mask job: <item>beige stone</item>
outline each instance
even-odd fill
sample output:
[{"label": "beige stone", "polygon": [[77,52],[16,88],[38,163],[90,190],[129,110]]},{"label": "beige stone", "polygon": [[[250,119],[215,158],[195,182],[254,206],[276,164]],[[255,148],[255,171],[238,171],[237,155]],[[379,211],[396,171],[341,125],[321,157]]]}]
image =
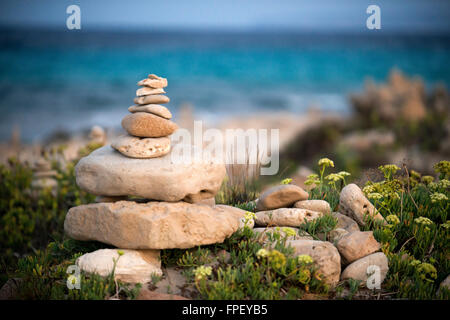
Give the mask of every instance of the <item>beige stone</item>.
[{"label": "beige stone", "polygon": [[315,212],[310,210],[294,208],[281,208],[276,210],[262,211],[256,212],[256,217],[255,221],[256,225],[261,226],[280,226],[299,227],[304,223],[318,218],[322,216],[323,214],[319,212]]},{"label": "beige stone", "polygon": [[76,181],[79,187],[92,194],[104,196],[134,196],[149,199],[167,201],[176,201],[183,200],[191,202],[214,197],[220,188],[226,173],[224,164],[215,163],[206,159],[185,163],[178,163],[173,161],[170,153],[162,157],[147,159],[135,159],[126,157],[109,146],[105,146],[96,150],[79,161],[75,168]]},{"label": "beige stone", "polygon": [[206,245],[223,242],[226,238],[232,235],[239,227],[239,220],[227,211],[217,207],[212,208],[207,206],[191,204],[184,202],[156,202],[138,203],[131,201],[120,201],[112,203],[98,203],[78,206],[70,209],[67,214],[64,224],[64,229],[67,235],[75,240],[86,241],[95,240],[122,248],[135,249],[150,249],[189,248],[201,245]]},{"label": "beige stone", "polygon": [[349,217],[338,212],[334,212],[332,213],[333,217],[334,217],[338,219],[338,224],[337,222],[336,228],[341,228],[346,230],[349,232],[360,231],[358,224],[352,219]]},{"label": "beige stone", "polygon": [[[76,263],[79,268],[86,273],[97,274],[103,277],[107,277],[114,271],[114,275],[115,279],[130,283],[147,283],[151,281],[151,274],[161,276],[162,272],[159,254],[159,250],[138,250],[117,249],[101,249],[96,251],[89,253],[83,255],[77,259]],[[119,250],[124,254],[119,256]],[[116,265],[114,270],[114,260],[116,260]]]},{"label": "beige stone", "polygon": [[259,211],[268,210],[287,207],[292,206],[295,202],[308,199],[308,193],[301,188],[295,185],[291,185],[280,185],[270,188],[260,195],[259,200],[257,203],[257,210]]},{"label": "beige stone", "polygon": [[376,220],[385,222],[383,217],[375,208],[370,202],[364,195],[361,189],[355,184],[349,184],[343,188],[341,192],[340,197],[339,211],[344,214],[355,220],[359,225],[364,226],[368,215],[369,216]]},{"label": "beige stone", "polygon": [[165,78],[159,77],[153,74],[150,74],[147,79],[144,79],[138,82],[138,85],[141,86],[146,86],[154,88],[162,88],[167,87],[168,83],[167,79]]},{"label": "beige stone", "polygon": [[150,104],[146,105],[137,105],[139,106],[134,105],[129,107],[128,111],[132,113],[141,112],[145,112],[153,114],[162,117],[166,119],[171,119],[172,115],[170,111],[165,107],[160,105],[154,104]]},{"label": "beige stone", "polygon": [[212,207],[216,205],[215,199],[213,196],[212,198],[204,199],[199,200],[201,201],[195,202],[194,202],[195,204],[211,206]]},{"label": "beige stone", "polygon": [[236,207],[220,204],[214,207],[219,208],[238,219],[239,223],[239,228],[244,228],[242,227],[246,226],[250,228],[253,228],[255,223],[254,219],[251,219],[247,221],[245,221],[245,216],[247,212],[246,211]]},{"label": "beige stone", "polygon": [[143,88],[139,88],[136,92],[136,96],[154,95],[158,94],[167,93],[163,90],[165,89],[160,88],[142,87]]},{"label": "beige stone", "polygon": [[170,102],[170,100],[167,96],[163,95],[145,95],[147,96],[142,96],[134,98],[134,103],[139,105],[158,104],[164,104]]},{"label": "beige stone", "polygon": [[138,137],[150,137],[154,138],[159,137],[164,137],[172,134],[178,127],[175,123],[171,121],[155,115],[150,113],[142,112],[136,112],[138,113],[133,113],[126,116],[122,119],[122,126],[130,135]]},{"label": "beige stone", "polygon": [[142,159],[159,157],[163,156],[170,152],[170,147],[171,145],[169,137],[149,138],[141,138],[128,135],[122,135],[115,139],[111,144],[112,147],[124,155],[128,157],[135,158],[140,158]]},{"label": "beige stone", "polygon": [[330,206],[328,202],[324,200],[303,200],[301,201],[297,201],[294,205],[295,208],[306,209],[313,211],[320,212],[324,214],[330,214],[331,210]]},{"label": "beige stone", "polygon": [[329,241],[333,243],[338,241],[343,237],[349,234],[350,233],[346,230],[341,228],[337,228],[329,232],[328,237]]},{"label": "beige stone", "polygon": [[53,170],[49,170],[51,171],[42,171],[36,172],[33,174],[33,178],[39,179],[42,178],[48,178],[55,177],[57,175],[57,171]]},{"label": "beige stone", "polygon": [[351,279],[360,280],[365,284],[368,278],[374,271],[378,266],[380,273],[379,272],[381,284],[383,282],[389,269],[388,260],[384,253],[378,252],[365,257],[355,261],[349,265],[345,268],[341,275],[341,280]]},{"label": "beige stone", "polygon": [[380,244],[376,240],[373,235],[373,231],[367,231],[363,232],[357,231],[348,234],[340,239],[336,244],[337,249],[343,258],[344,263],[347,264],[364,257],[377,251],[380,249]]},{"label": "beige stone", "polygon": [[318,272],[323,275],[322,279],[331,286],[334,287],[339,281],[341,270],[341,259],[338,251],[330,242],[311,240],[292,240],[286,242],[286,245],[294,247],[294,253],[296,256],[305,254],[311,256],[318,268]]}]

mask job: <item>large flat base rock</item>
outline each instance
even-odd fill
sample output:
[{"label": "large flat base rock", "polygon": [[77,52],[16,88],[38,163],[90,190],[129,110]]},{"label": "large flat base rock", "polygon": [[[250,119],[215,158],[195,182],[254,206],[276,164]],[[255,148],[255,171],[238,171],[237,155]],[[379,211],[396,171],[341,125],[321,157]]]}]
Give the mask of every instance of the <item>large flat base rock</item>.
[{"label": "large flat base rock", "polygon": [[226,210],[218,206],[212,207],[181,202],[172,203],[166,202],[155,202],[139,203],[132,201],[120,201],[111,203],[95,203],[72,208],[68,211],[64,224],[64,229],[68,236],[74,239],[83,241],[94,240],[113,245],[120,248],[137,249],[153,249],[186,248],[223,242],[228,237],[232,235],[239,227],[241,215],[237,210]]},{"label": "large flat base rock", "polygon": [[[184,163],[172,159],[172,152],[160,157],[148,159],[135,159],[127,157],[109,146],[105,146],[96,150],[86,157],[82,158],[75,167],[76,183],[84,190],[95,195],[106,196],[134,196],[149,199],[173,202],[183,200],[190,202],[195,202],[214,197],[220,188],[226,173],[225,165],[211,160],[201,159]],[[192,151],[194,155],[194,147],[189,147]]]}]

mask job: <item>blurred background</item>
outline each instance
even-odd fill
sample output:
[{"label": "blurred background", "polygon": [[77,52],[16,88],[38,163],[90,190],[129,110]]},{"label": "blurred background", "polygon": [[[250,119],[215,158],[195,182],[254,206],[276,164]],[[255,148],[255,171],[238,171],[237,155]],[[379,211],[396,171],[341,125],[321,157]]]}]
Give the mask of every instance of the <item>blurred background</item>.
[{"label": "blurred background", "polygon": [[[225,1],[201,0],[127,1],[3,0],[0,4],[0,149],[2,161],[17,153],[27,161],[33,152],[42,153],[42,149],[57,143],[74,144],[72,151],[90,139],[88,133],[95,124],[104,129],[108,137],[121,132],[120,123],[135,95],[136,83],[150,72],[168,78],[167,95],[172,99],[168,105],[180,127],[190,127],[193,119],[206,121],[209,125],[224,128],[280,128],[283,168],[282,174],[306,174],[309,167],[321,156],[333,158],[340,168],[357,173],[366,168],[388,162],[405,163],[424,172],[432,172],[432,164],[450,155],[449,100],[447,90],[450,80],[450,2],[444,0],[310,1],[229,0]],[[381,30],[368,30],[366,9],[371,3],[381,7]],[[81,30],[68,30],[66,8],[73,4],[79,5],[81,12]]]}]

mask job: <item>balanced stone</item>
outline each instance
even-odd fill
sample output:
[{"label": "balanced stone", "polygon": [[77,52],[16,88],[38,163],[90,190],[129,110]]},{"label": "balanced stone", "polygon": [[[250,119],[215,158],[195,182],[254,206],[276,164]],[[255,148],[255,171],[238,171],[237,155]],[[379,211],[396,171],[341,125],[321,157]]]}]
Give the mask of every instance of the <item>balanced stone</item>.
[{"label": "balanced stone", "polygon": [[318,218],[322,216],[322,213],[304,209],[290,208],[281,208],[276,210],[262,211],[256,212],[256,217],[255,221],[256,225],[261,226],[280,226],[299,227],[304,223]]},{"label": "balanced stone", "polygon": [[308,199],[308,193],[301,188],[295,185],[280,185],[271,188],[262,193],[257,203],[257,211],[276,209],[281,208],[288,207],[294,204],[295,202]]},{"label": "balanced stone", "polygon": [[138,113],[133,113],[126,116],[122,119],[122,126],[130,135],[140,137],[150,137],[154,138],[159,137],[164,137],[169,135],[179,128],[174,122],[152,114],[144,112],[136,112]]},{"label": "balanced stone", "polygon": [[167,103],[171,100],[166,96],[162,95],[145,95],[147,96],[143,96],[134,98],[134,103],[141,105],[152,104],[162,104]]},{"label": "balanced stone", "polygon": [[168,84],[167,79],[160,77],[157,76],[153,74],[149,74],[147,79],[144,79],[138,82],[138,85],[141,86],[148,86],[154,88],[163,88],[167,86]]},{"label": "balanced stone", "polygon": [[[107,277],[114,271],[114,279],[130,283],[149,283],[152,279],[152,275],[162,276],[161,264],[159,254],[159,250],[138,250],[116,249],[101,249],[99,250],[85,254],[76,260],[76,265],[84,272],[93,274],[97,274],[103,277]],[[118,254],[120,250],[122,255]],[[117,265],[114,266],[115,260]]]},{"label": "balanced stone", "polygon": [[159,94],[166,93],[163,88],[158,88],[142,87],[136,91],[136,95],[139,96],[154,95]]},{"label": "balanced stone", "polygon": [[371,218],[375,220],[385,222],[384,218],[376,209],[372,204],[364,195],[360,188],[355,184],[349,184],[342,189],[340,196],[340,202],[339,204],[340,212],[348,216],[356,221],[359,225],[364,226],[368,218]]},{"label": "balanced stone", "polygon": [[112,147],[124,155],[128,157],[135,158],[152,158],[164,156],[165,154],[169,153],[170,149],[170,140],[168,137],[152,138],[143,138],[135,137],[128,135],[122,135],[113,141],[111,145]]},{"label": "balanced stone", "polygon": [[149,105],[131,106],[127,110],[132,113],[141,112],[145,112],[157,115],[166,119],[171,119],[172,115],[170,111],[165,107],[160,105],[154,104],[147,104]]},{"label": "balanced stone", "polygon": [[295,209],[296,208],[306,209],[314,211],[321,212],[324,214],[330,214],[331,210],[330,206],[328,202],[324,200],[304,200],[300,201],[297,201],[294,205]]},{"label": "balanced stone", "polygon": [[313,240],[290,240],[286,242],[286,246],[290,246],[294,248],[294,256],[303,255],[310,255],[317,267],[318,267],[318,271],[322,276],[322,280],[334,287],[339,281],[341,270],[341,264],[339,252],[330,242]]},{"label": "balanced stone", "polygon": [[[75,168],[76,181],[79,187],[92,194],[106,196],[133,196],[156,200],[169,201],[185,200],[191,202],[214,197],[220,188],[226,173],[225,165],[221,163],[216,163],[205,158],[186,163],[178,163],[173,160],[170,153],[162,157],[147,159],[135,159],[126,157],[109,146],[105,146],[94,151],[79,161]],[[194,146],[187,146],[190,150],[194,150]]]},{"label": "balanced stone", "polygon": [[344,260],[344,263],[347,264],[364,257],[377,251],[380,249],[380,244],[376,240],[373,235],[373,231],[360,232],[362,231],[357,231],[344,236],[337,242],[336,246]]},{"label": "balanced stone", "polygon": [[137,249],[153,249],[186,248],[223,242],[228,237],[232,235],[239,228],[239,220],[237,216],[221,208],[198,205],[182,202],[171,203],[167,202],[157,202],[137,203],[133,201],[120,201],[112,203],[98,203],[78,206],[70,209],[67,214],[64,224],[64,229],[68,236],[74,239],[84,241],[95,240],[122,248]]}]

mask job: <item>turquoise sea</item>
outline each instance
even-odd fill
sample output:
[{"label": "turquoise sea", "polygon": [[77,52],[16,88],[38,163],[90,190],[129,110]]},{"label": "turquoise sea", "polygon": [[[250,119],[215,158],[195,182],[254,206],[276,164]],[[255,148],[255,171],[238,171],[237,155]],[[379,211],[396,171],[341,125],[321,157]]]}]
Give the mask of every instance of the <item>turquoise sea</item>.
[{"label": "turquoise sea", "polygon": [[71,132],[87,128],[95,124],[117,127],[134,99],[136,82],[151,72],[168,78],[167,95],[172,99],[168,106],[176,114],[179,107],[185,103],[194,105],[196,119],[215,120],[236,115],[248,116],[255,112],[277,110],[301,112],[312,106],[345,113],[349,111],[348,94],[362,89],[365,79],[369,77],[382,82],[394,66],[409,75],[417,75],[423,78],[428,88],[439,82],[450,87],[450,36],[392,35],[296,33],[292,32],[238,33],[214,32],[187,32],[179,31],[163,32],[121,31],[111,32],[59,31],[28,29],[0,29],[0,140],[8,139],[14,125],[19,126],[24,140],[31,141],[43,139],[56,129]]}]

